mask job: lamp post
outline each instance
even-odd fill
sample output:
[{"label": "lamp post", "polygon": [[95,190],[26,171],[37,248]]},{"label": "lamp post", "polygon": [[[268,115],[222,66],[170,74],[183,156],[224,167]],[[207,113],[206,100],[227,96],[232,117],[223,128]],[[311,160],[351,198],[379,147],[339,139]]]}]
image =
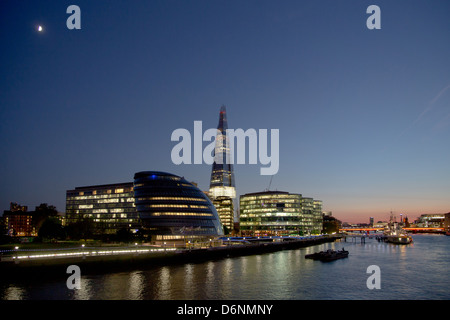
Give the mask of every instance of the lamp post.
[{"label": "lamp post", "polygon": [[15,263],[17,264],[19,263],[18,256],[17,252],[18,252],[19,247],[17,246],[14,247],[15,253]]}]

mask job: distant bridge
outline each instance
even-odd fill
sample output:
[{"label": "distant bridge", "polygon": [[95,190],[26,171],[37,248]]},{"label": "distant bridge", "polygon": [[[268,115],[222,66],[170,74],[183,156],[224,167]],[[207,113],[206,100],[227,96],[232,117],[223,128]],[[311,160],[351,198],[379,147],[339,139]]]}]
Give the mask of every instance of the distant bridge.
[{"label": "distant bridge", "polygon": [[340,231],[338,232],[368,232],[366,233],[373,232],[381,232],[385,229],[383,228],[343,228],[338,230]]},{"label": "distant bridge", "polygon": [[[410,232],[424,232],[437,233],[441,233],[445,232],[444,228],[442,227],[412,227],[408,228],[403,228],[403,230]],[[385,228],[343,228],[338,230],[340,231],[338,232],[358,232],[362,233],[363,232],[368,233],[372,232],[374,233],[379,232],[383,232]]]},{"label": "distant bridge", "polygon": [[412,228],[402,228],[405,230],[411,232],[428,232],[441,233],[445,232],[444,228],[442,227],[414,227]]}]

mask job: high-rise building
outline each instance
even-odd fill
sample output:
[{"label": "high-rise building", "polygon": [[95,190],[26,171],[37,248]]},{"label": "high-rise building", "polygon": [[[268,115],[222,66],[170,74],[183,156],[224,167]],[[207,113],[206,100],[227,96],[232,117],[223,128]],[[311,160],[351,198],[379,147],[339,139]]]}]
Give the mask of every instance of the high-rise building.
[{"label": "high-rise building", "polygon": [[210,187],[208,194],[216,208],[220,216],[221,223],[231,232],[234,228],[235,217],[234,216],[234,200],[236,197],[235,184],[233,168],[230,150],[230,142],[227,133],[228,126],[225,106],[222,106],[220,110],[219,121],[214,152],[214,161],[211,174]]},{"label": "high-rise building", "polygon": [[233,168],[231,161],[230,145],[229,138],[226,131],[228,128],[226,112],[225,106],[222,106],[220,110],[219,124],[217,129],[218,131],[216,138],[214,153],[214,161],[211,176],[209,193],[212,199],[221,196],[226,196],[234,199],[236,196],[234,175]]}]

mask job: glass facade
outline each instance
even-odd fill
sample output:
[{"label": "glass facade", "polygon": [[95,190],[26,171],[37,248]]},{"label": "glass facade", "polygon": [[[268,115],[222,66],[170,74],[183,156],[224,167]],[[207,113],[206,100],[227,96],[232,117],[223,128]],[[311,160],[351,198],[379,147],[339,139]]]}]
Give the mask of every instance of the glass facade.
[{"label": "glass facade", "polygon": [[219,236],[223,235],[223,229],[217,211],[209,198],[199,189],[193,184],[183,178],[169,173],[153,171],[137,172],[134,177],[134,183],[135,205],[143,226],[151,237],[152,241],[183,240],[205,238]]},{"label": "glass facade", "polygon": [[247,194],[240,196],[240,228],[242,236],[263,236],[280,235],[297,234],[301,231],[302,223],[301,217],[302,213],[301,202],[302,198],[301,194],[289,194],[288,192],[274,191],[269,191],[265,192]]},{"label": "glass facade", "polygon": [[291,234],[302,235],[320,233],[322,229],[322,201],[309,198],[303,198],[301,194],[291,194],[287,192],[277,191],[268,191],[264,192],[247,194],[240,197],[240,227],[242,236],[260,236],[287,235]]},{"label": "glass facade", "polygon": [[220,113],[219,122],[217,130],[218,130],[214,152],[214,158],[215,160],[213,164],[210,182],[210,187],[209,194],[214,199],[220,196],[225,196],[233,198],[236,197],[233,167],[230,157],[230,147],[229,138],[226,133],[228,127],[225,106],[221,106]]},{"label": "glass facade", "polygon": [[126,183],[92,186],[78,187],[73,190],[66,191],[66,224],[74,223],[86,219],[90,219],[95,225],[95,233],[100,234],[114,234],[119,230],[124,228],[134,232],[140,228],[140,224],[138,215],[135,206],[133,182]]},{"label": "glass facade", "polygon": [[214,198],[213,203],[219,215],[220,220],[223,226],[227,228],[229,233],[233,232],[234,224],[234,206],[232,197],[222,196],[221,196]]},{"label": "glass facade", "polygon": [[315,219],[314,212],[314,199],[312,198],[305,197],[303,198],[302,199],[302,227],[305,231],[309,231],[310,232],[313,230],[314,226],[314,217]]},{"label": "glass facade", "polygon": [[316,234],[322,233],[323,225],[323,208],[322,201],[320,200],[314,200],[313,205],[313,225],[311,231],[311,233]]}]

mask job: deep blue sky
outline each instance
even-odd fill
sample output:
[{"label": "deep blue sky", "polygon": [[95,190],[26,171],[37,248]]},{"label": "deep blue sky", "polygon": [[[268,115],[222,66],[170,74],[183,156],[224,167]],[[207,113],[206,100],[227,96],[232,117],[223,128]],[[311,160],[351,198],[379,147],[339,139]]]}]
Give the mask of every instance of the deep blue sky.
[{"label": "deep blue sky", "polygon": [[[197,182],[202,190],[208,190],[211,167],[207,165],[173,165],[170,155],[175,143],[169,138],[176,128],[185,128],[192,132],[194,120],[202,120],[204,129],[217,127],[220,105],[227,105],[229,128],[280,129],[280,170],[273,178],[271,188],[301,194],[323,200],[325,209],[344,222],[368,222],[370,215],[377,220],[388,220],[390,211],[413,218],[423,213],[450,212],[450,1],[349,1],[253,1],[245,0],[119,1],[115,0],[65,1],[4,1],[0,2],[0,210],[7,210],[11,201],[33,208],[43,202],[55,205],[59,211],[65,212],[65,191],[80,186],[132,181],[134,172],[145,170],[167,171]],[[259,176],[260,165],[235,165],[237,195],[264,190],[269,186],[270,176]],[[68,30],[66,9],[71,3],[81,7],[81,30]],[[368,30],[366,9],[371,3],[381,7],[381,30]],[[44,33],[36,32],[37,24],[44,26]]]}]

